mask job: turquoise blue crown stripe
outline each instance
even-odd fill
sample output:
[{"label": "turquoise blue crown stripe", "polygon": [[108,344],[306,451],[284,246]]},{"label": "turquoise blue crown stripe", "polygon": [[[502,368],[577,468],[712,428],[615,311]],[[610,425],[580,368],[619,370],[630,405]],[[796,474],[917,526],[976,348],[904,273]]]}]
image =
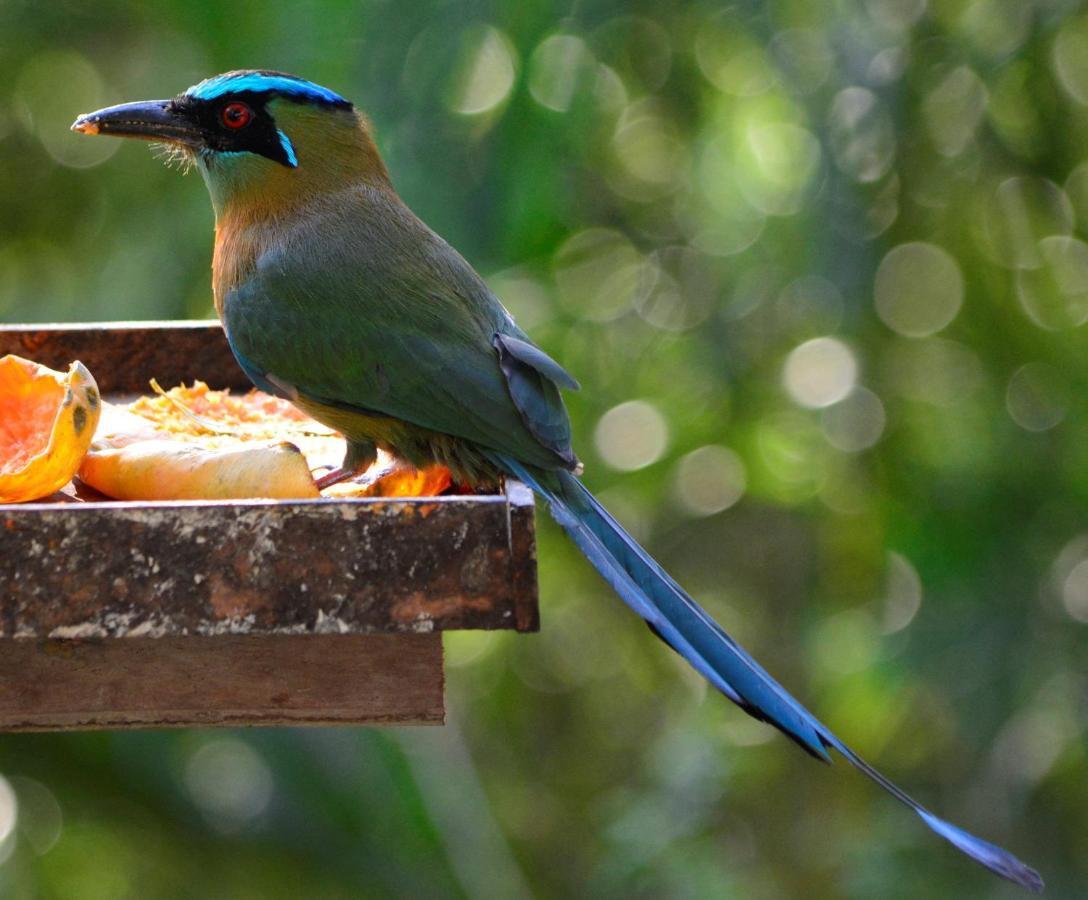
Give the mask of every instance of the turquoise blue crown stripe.
[{"label": "turquoise blue crown stripe", "polygon": [[185,92],[187,96],[200,100],[213,100],[226,94],[250,91],[257,93],[272,92],[322,102],[344,104],[348,102],[343,97],[328,89],[308,81],[280,75],[271,75],[259,73],[246,73],[238,75],[222,75],[211,78],[191,87]]}]

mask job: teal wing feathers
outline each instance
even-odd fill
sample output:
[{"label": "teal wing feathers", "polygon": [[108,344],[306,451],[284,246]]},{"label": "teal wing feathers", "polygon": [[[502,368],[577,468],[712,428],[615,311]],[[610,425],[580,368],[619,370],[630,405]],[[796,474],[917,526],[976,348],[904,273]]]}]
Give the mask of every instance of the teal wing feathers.
[{"label": "teal wing feathers", "polygon": [[492,342],[498,354],[499,363],[506,380],[511,399],[521,416],[524,425],[540,444],[560,457],[568,468],[577,468],[578,462],[571,449],[569,420],[558,390],[559,386],[577,390],[578,383],[554,361],[531,343],[500,331],[495,334]]},{"label": "teal wing feathers", "polygon": [[459,438],[546,468],[575,468],[569,421],[556,383],[569,387],[577,383],[519,330],[502,305],[459,255],[420,223],[415,241],[395,257],[388,255],[383,234],[364,231],[358,236],[315,232],[309,245],[293,241],[261,257],[253,273],[225,297],[223,319],[233,350],[252,380],[267,389],[289,386],[315,401],[376,413]]}]

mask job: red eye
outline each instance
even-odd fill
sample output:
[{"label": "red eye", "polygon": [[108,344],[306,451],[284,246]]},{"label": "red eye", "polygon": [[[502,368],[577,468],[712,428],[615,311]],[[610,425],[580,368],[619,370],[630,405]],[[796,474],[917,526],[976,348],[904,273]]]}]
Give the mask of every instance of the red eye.
[{"label": "red eye", "polygon": [[223,125],[228,128],[234,130],[239,130],[249,124],[253,117],[253,113],[250,107],[244,103],[235,101],[227,104],[221,109],[220,118]]}]

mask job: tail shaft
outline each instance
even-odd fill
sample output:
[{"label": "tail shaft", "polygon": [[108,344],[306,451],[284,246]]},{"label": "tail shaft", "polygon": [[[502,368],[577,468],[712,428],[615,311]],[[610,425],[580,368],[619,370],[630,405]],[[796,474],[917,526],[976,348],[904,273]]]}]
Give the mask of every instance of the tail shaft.
[{"label": "tail shaft", "polygon": [[544,471],[530,468],[506,456],[495,456],[495,461],[509,474],[523,481],[548,502],[553,516],[618,595],[651,626],[653,630],[720,691],[749,714],[775,726],[813,756],[830,763],[829,749],[834,749],[860,771],[917,814],[934,831],[971,858],[997,874],[1033,892],[1041,891],[1044,883],[1038,874],[1006,851],[941,820],[866,763],[782,687],[701,608],[621,526],[573,474],[563,471]]}]

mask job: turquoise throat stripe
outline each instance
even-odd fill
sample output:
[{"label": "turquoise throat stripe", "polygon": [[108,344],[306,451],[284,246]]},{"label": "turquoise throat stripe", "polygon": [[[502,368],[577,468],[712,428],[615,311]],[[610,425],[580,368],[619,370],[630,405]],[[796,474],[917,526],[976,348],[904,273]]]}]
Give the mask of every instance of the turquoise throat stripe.
[{"label": "turquoise throat stripe", "polygon": [[292,143],[285,133],[281,130],[277,130],[280,142],[289,162],[292,167],[297,167],[298,163],[297,158]]}]

